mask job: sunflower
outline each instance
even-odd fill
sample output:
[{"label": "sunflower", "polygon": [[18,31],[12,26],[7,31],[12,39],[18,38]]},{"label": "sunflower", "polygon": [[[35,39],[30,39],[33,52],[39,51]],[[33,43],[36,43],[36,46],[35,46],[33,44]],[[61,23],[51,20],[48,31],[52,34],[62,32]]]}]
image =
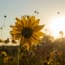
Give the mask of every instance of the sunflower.
[{"label": "sunflower", "polygon": [[3,56],[7,56],[7,53],[4,51],[2,51],[1,54]]},{"label": "sunflower", "polygon": [[20,44],[26,45],[27,44],[35,44],[39,41],[41,36],[43,36],[43,34],[40,30],[45,26],[43,25],[39,25],[39,23],[40,19],[36,19],[35,16],[22,16],[21,19],[17,18],[16,19],[15,25],[13,25],[9,26],[13,29],[10,31],[10,33],[12,37],[12,39],[16,40],[20,40]]}]

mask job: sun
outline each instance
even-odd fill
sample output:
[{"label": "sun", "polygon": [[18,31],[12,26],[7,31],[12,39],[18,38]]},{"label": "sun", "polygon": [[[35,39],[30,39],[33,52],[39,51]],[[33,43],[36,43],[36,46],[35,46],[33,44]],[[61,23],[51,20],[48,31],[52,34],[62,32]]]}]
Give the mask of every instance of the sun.
[{"label": "sun", "polygon": [[65,33],[65,16],[57,16],[53,18],[52,17],[50,25],[51,35],[55,37],[56,38],[60,37],[61,34],[60,31],[64,32],[63,33],[63,37]]}]

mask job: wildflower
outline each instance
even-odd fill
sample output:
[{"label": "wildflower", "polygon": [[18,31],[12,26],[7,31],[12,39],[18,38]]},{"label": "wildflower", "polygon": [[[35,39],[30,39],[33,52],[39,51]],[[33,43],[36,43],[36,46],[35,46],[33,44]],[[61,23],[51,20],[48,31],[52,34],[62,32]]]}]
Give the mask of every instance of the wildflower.
[{"label": "wildflower", "polygon": [[2,51],[1,54],[3,56],[7,56],[7,53],[4,51]]},{"label": "wildflower", "polygon": [[24,16],[22,17],[20,18],[22,19],[16,18],[16,22],[15,25],[11,25],[10,27],[12,28],[12,31],[10,31],[12,38],[12,39],[17,40],[22,40],[20,42],[22,43],[19,43],[24,45],[25,43],[28,44],[26,43],[31,44],[37,43],[40,39],[40,36],[43,36],[43,34],[40,30],[45,26],[43,25],[38,25],[40,20],[41,19],[36,19],[35,16]]}]

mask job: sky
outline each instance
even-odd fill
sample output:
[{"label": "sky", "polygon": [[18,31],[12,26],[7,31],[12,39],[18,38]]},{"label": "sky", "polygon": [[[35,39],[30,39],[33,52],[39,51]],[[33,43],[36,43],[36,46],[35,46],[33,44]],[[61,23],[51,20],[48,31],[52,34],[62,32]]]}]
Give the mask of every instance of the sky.
[{"label": "sky", "polygon": [[[3,26],[3,30],[0,29],[0,38],[2,37],[3,38],[8,38],[10,36],[9,33],[9,28],[10,30],[9,26],[12,24],[14,24],[15,20],[16,17],[20,17],[24,15],[34,15],[38,18],[40,18],[40,24],[45,24],[48,29],[49,27],[51,17],[52,18],[57,15],[57,11],[61,11],[60,12],[61,15],[65,15],[65,0],[0,0],[0,28]],[[39,12],[39,14],[35,14],[34,12],[35,10]],[[4,18],[5,14],[7,16],[8,17]]]}]

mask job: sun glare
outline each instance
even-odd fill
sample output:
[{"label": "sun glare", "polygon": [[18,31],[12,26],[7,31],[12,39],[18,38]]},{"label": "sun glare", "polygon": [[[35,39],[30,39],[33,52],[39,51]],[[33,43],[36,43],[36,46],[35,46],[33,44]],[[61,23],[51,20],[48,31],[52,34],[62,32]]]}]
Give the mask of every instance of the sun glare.
[{"label": "sun glare", "polygon": [[[60,31],[61,31],[65,34],[65,16],[58,16],[53,18],[52,17],[50,25],[51,35],[55,37],[55,38],[59,38],[61,35]],[[65,36],[65,35],[64,35],[64,36]]]}]

